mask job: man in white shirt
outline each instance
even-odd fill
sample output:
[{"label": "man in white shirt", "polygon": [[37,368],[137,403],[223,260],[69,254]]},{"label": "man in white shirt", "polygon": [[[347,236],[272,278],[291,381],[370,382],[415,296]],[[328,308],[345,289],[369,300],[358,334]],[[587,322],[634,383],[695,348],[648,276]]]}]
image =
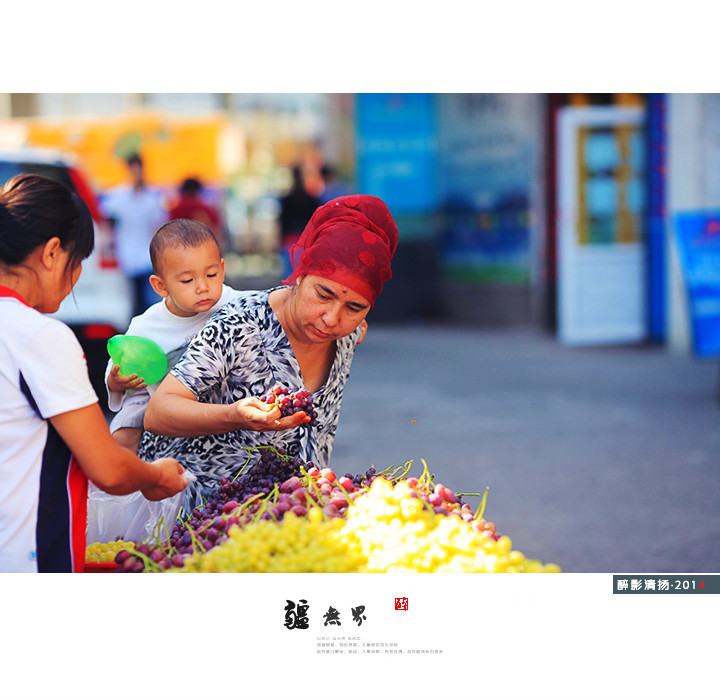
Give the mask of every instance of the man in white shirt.
[{"label": "man in white shirt", "polygon": [[109,191],[103,199],[102,208],[105,215],[113,222],[116,256],[121,269],[132,283],[134,296],[133,315],[138,315],[160,299],[149,284],[149,276],[153,273],[149,253],[149,243],[158,228],[168,220],[168,214],[162,205],[160,192],[145,185],[142,160],[137,154],[126,160],[132,181],[128,184],[119,186]]}]

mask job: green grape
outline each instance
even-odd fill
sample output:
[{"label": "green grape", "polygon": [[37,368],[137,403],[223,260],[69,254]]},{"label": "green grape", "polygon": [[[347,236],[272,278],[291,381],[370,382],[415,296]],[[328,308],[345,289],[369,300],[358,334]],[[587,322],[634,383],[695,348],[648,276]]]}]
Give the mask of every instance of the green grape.
[{"label": "green grape", "polygon": [[347,540],[341,532],[345,522],[340,519],[323,519],[319,509],[313,508],[317,514],[303,519],[289,512],[282,521],[260,520],[241,527],[231,527],[227,541],[205,553],[195,555],[186,560],[180,572],[258,572],[277,573],[331,572],[338,573],[363,571],[364,559],[352,542]]},{"label": "green grape", "polygon": [[99,562],[111,562],[115,560],[117,553],[123,549],[127,549],[135,546],[135,542],[127,541],[120,539],[115,541],[104,543],[97,542],[87,545],[85,558],[86,562],[98,563]]},{"label": "green grape", "polygon": [[368,559],[367,572],[397,572],[401,571],[424,572],[557,572],[560,568],[553,564],[542,565],[537,562],[526,565],[524,554],[513,549],[511,539],[503,535],[497,541],[483,536],[460,517],[435,513],[431,508],[410,505],[416,498],[410,495],[408,485],[401,482],[394,485],[383,479],[376,479],[367,494],[357,499],[349,511],[346,526],[346,533],[354,538]]}]

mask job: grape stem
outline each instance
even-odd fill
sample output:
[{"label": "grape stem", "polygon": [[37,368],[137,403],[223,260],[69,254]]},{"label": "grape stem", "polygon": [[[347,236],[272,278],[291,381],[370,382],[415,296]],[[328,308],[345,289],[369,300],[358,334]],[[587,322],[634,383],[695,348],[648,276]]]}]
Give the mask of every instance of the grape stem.
[{"label": "grape stem", "polygon": [[[394,482],[399,480],[403,478],[407,473],[413,464],[412,460],[399,467],[395,467],[392,472],[388,471],[393,467],[391,466],[381,471],[380,474],[384,474],[389,481]],[[399,477],[395,475],[401,470],[403,470]]]},{"label": "grape stem", "polygon": [[[489,488],[490,486],[486,487],[484,492],[480,503],[477,510],[474,515],[474,519],[478,520],[482,518],[485,510]],[[478,494],[471,494],[474,495],[480,495]]]},{"label": "grape stem", "polygon": [[430,488],[433,483],[434,474],[430,474],[427,464],[424,459],[420,459],[423,465],[423,472],[419,478],[419,482],[425,480]]},{"label": "grape stem", "polygon": [[192,541],[193,549],[193,556],[196,552],[195,550],[197,546],[204,553],[206,550],[200,541],[195,532],[192,528],[188,526],[187,531],[190,532]]},{"label": "grape stem", "polygon": [[[165,537],[164,544],[169,545],[172,537],[163,515],[156,525],[155,530],[157,531],[156,538],[156,545],[160,548],[161,532],[164,529]],[[172,545],[168,551],[173,550]]]},{"label": "grape stem", "polygon": [[253,514],[252,518],[254,522],[258,522],[260,520],[261,516],[268,508],[269,502],[272,496],[277,493],[278,486],[279,485],[275,484],[272,492],[262,500],[262,504],[258,511]]}]

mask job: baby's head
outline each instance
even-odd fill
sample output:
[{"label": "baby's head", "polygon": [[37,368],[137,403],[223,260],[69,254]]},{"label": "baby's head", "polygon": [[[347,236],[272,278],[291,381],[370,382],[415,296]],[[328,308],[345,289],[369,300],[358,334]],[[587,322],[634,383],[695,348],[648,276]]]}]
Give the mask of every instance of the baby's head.
[{"label": "baby's head", "polygon": [[207,226],[197,221],[186,219],[178,219],[166,223],[157,230],[150,244],[150,255],[154,274],[149,278],[153,289],[166,300],[166,306],[175,315],[189,317],[208,310],[217,303],[222,294],[225,267],[216,238]]}]

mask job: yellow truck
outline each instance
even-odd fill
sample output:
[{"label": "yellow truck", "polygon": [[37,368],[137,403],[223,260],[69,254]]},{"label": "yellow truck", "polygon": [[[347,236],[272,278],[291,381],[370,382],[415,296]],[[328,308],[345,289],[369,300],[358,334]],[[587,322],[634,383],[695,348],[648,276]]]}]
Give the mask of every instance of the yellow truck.
[{"label": "yellow truck", "polygon": [[126,158],[134,153],[142,154],[147,183],[165,189],[177,188],[186,177],[196,177],[207,187],[223,187],[229,176],[242,167],[245,157],[245,144],[242,132],[221,114],[193,117],[169,115],[151,112],[140,112],[104,117],[76,117],[24,119],[23,128],[25,143],[17,145],[56,149],[75,155],[81,162],[94,185],[101,191],[127,181]]}]

